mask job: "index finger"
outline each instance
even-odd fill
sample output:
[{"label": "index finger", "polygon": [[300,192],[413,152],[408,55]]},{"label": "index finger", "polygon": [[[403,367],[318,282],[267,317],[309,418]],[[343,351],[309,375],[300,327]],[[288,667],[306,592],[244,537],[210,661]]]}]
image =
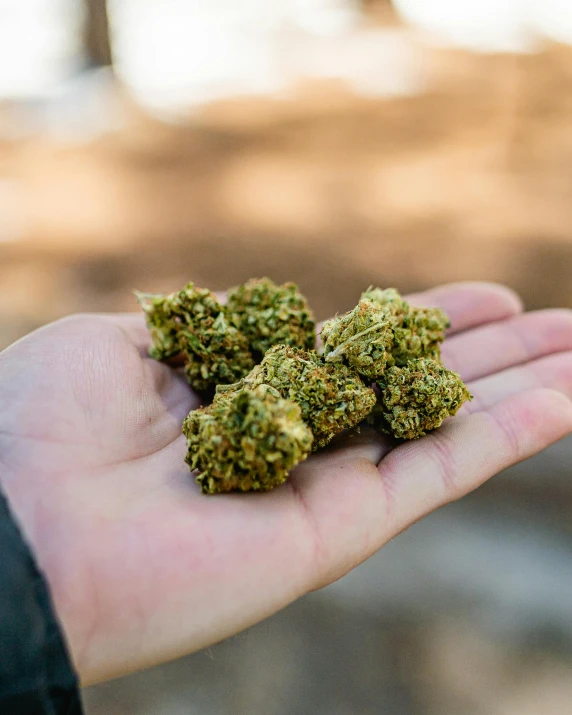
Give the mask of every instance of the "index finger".
[{"label": "index finger", "polygon": [[413,294],[405,297],[411,304],[420,307],[440,307],[446,312],[451,321],[451,328],[447,331],[449,335],[488,323],[503,320],[521,312],[523,308],[521,300],[515,292],[505,286],[499,284],[486,282],[461,282],[444,285],[422,292]]}]

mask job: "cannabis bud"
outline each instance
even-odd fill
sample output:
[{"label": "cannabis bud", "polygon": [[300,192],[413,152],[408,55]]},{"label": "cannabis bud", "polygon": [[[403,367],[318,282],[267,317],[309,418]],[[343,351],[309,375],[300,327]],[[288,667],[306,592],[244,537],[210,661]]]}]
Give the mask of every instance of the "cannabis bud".
[{"label": "cannabis bud", "polygon": [[236,386],[218,386],[217,398],[241,388],[253,389],[263,385],[270,387],[283,398],[293,401],[300,406],[302,418],[311,429],[314,439],[314,449],[325,446],[336,434],[361,422],[374,407],[376,399],[374,391],[363,383],[359,376],[345,365],[336,363],[328,363],[315,352],[280,345],[272,348],[267,352],[261,364],[257,366]]},{"label": "cannabis bud", "polygon": [[152,343],[149,353],[150,357],[159,360],[165,360],[180,354],[183,349],[181,334],[185,328],[198,326],[203,320],[214,319],[221,313],[222,307],[214,294],[209,290],[198,288],[191,282],[180,291],[164,295],[156,295],[135,291],[136,296],[144,312]]},{"label": "cannabis bud", "polygon": [[438,360],[440,356],[439,344],[444,340],[445,330],[450,325],[448,317],[440,308],[419,308],[410,306],[394,288],[385,289],[369,288],[361,297],[389,310],[392,316],[393,326],[393,342],[389,364],[404,366],[409,360],[426,357]]},{"label": "cannabis bud", "polygon": [[150,356],[162,360],[183,353],[185,360],[185,374],[190,385],[198,391],[204,391],[220,383],[232,383],[244,376],[255,365],[245,337],[230,321],[224,308],[213,293],[189,283],[183,290],[166,295],[137,294],[139,301],[145,313],[153,344],[150,350]]},{"label": "cannabis bud", "polygon": [[368,419],[374,425],[399,439],[415,439],[440,426],[447,417],[454,415],[465,401],[470,400],[471,396],[458,374],[447,369],[440,363],[431,359],[421,358],[409,361],[403,368],[396,366],[389,368],[378,383],[380,397],[375,409]]},{"label": "cannabis bud", "polygon": [[393,341],[394,322],[389,309],[369,300],[360,300],[357,306],[351,311],[340,317],[324,323],[321,334],[324,348],[323,353],[327,363],[344,363],[371,382],[382,375],[391,356]]},{"label": "cannabis bud", "polygon": [[268,278],[253,280],[230,290],[228,305],[222,305],[211,291],[197,287],[190,283],[180,291],[166,295],[136,294],[145,314],[152,341],[150,356],[158,360],[166,360],[182,354],[185,361],[185,376],[195,391],[204,392],[220,384],[233,383],[245,376],[271,346],[280,343],[291,345],[313,347],[315,343],[315,327],[306,301],[293,282],[278,286]]},{"label": "cannabis bud", "polygon": [[250,280],[245,284],[231,289],[228,293],[227,309],[234,324],[245,336],[252,352],[261,359],[269,348],[275,345],[280,344],[310,349],[314,348],[316,339],[314,321],[305,297],[299,292],[295,283],[277,285],[268,278]]},{"label": "cannabis bud", "polygon": [[439,308],[416,308],[409,305],[395,289],[370,288],[362,294],[360,301],[354,309],[343,315],[325,323],[322,329],[323,353],[327,362],[343,362],[360,374],[366,380],[373,381],[383,375],[387,366],[405,366],[411,359],[427,357],[439,360],[440,354],[439,344],[444,338],[444,332],[449,323],[447,316]]},{"label": "cannabis bud", "polygon": [[284,482],[290,470],[310,453],[312,442],[312,433],[301,417],[301,408],[292,401],[278,398],[272,390],[263,387],[254,390],[240,389],[215,400],[211,406],[191,412],[184,421],[183,432],[187,438],[188,452],[186,460],[192,470],[199,470],[197,480],[204,493],[217,493],[233,491],[267,491]]}]

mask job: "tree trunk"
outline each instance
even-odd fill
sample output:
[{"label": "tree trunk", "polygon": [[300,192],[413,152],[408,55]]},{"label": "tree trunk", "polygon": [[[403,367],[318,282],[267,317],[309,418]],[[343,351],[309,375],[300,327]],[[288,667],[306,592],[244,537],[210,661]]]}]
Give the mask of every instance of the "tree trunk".
[{"label": "tree trunk", "polygon": [[85,0],[86,13],[84,41],[85,51],[90,65],[95,67],[112,65],[112,53],[109,29],[107,6],[106,0]]}]

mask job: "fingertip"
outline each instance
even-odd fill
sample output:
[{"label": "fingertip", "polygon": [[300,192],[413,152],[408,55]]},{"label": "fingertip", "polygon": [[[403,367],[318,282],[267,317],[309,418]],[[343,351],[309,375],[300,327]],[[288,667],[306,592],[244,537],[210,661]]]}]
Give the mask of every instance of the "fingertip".
[{"label": "fingertip", "polygon": [[524,307],[523,301],[519,294],[511,288],[500,283],[483,281],[465,282],[465,284],[468,288],[472,288],[475,292],[480,292],[484,295],[496,297],[500,306],[510,314],[517,314],[523,311]]},{"label": "fingertip", "polygon": [[445,296],[462,293],[466,299],[471,301],[471,303],[478,301],[489,308],[490,315],[495,308],[499,314],[499,318],[503,318],[515,314],[522,312],[524,308],[522,299],[514,290],[505,285],[499,283],[486,281],[462,281],[448,284],[443,286],[442,291]]},{"label": "fingertip", "polygon": [[449,284],[432,289],[425,292],[409,296],[408,299],[413,305],[439,307],[447,313],[451,321],[450,334],[508,318],[522,311],[523,307],[522,302],[516,293],[506,286],[494,283],[475,281],[469,281]]}]

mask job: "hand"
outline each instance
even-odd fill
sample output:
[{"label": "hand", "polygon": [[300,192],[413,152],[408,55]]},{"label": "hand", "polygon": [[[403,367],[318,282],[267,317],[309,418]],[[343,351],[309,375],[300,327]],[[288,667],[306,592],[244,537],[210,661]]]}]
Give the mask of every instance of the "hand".
[{"label": "hand", "polygon": [[521,316],[519,300],[505,288],[484,284],[458,284],[411,297],[412,303],[442,306],[451,315],[453,327],[443,349],[444,364],[461,373],[476,398],[431,436],[393,448],[378,433],[368,430],[345,437],[300,465],[285,486],[266,494],[202,496],[183,462],[186,449],[180,423],[199,401],[173,369],[147,358],[148,336],[141,317],[134,315],[87,315],[68,318],[38,330],[0,354],[0,481],[47,578],[77,667],[85,683],[113,676],[203,648],[267,617],[305,593],[341,577],[420,517],[478,487],[483,481],[512,464],[532,455],[572,431],[572,312],[551,310]]}]

